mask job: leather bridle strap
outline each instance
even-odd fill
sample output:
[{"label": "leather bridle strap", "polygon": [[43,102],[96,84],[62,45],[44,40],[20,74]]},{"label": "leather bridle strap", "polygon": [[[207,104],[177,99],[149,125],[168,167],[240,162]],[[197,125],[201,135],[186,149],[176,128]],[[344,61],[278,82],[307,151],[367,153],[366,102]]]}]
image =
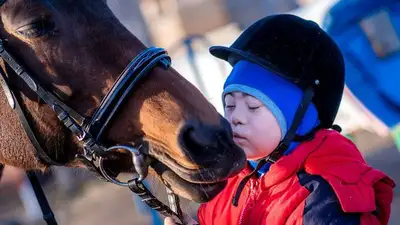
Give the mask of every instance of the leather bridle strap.
[{"label": "leather bridle strap", "polygon": [[132,90],[149,72],[152,69],[156,66],[160,66],[164,69],[170,68],[171,62],[171,58],[169,57],[164,49],[152,47],[145,50],[135,57],[122,73],[115,83],[113,87],[103,99],[98,108],[85,128],[95,139],[97,141],[100,139],[104,131],[113,117]]},{"label": "leather bridle strap", "polygon": [[28,121],[20,104],[12,90],[10,89],[3,71],[0,68],[0,85],[4,91],[5,94],[11,108],[16,112],[25,131],[32,144],[36,150],[37,157],[42,160],[46,163],[52,165],[61,165],[61,164],[51,159],[45,152],[41,146],[34,133]]},{"label": "leather bridle strap", "polygon": [[[113,146],[107,147],[100,143],[101,136],[106,129],[108,125],[131,92],[134,87],[156,66],[161,66],[165,69],[170,68],[171,60],[164,49],[151,47],[145,50],[132,60],[117,80],[92,117],[89,123],[86,124],[86,119],[65,104],[52,93],[47,91],[17,62],[5,48],[3,40],[0,39],[0,56],[6,63],[28,86],[33,91],[47,104],[53,109],[59,119],[70,131],[76,135],[79,141],[83,142],[85,153],[76,157],[83,160],[87,166],[105,178],[107,178],[103,172],[98,170],[94,164],[94,159],[104,157]],[[46,154],[36,138],[15,94],[7,83],[7,78],[0,70],[0,83],[4,91],[10,106],[16,111],[25,130],[29,138],[33,144],[40,159],[51,165],[60,165],[60,162],[55,162]],[[135,183],[129,185],[131,190],[143,198],[144,196],[144,202],[162,214],[168,216],[172,216],[178,220],[180,219],[180,213],[179,202],[176,197],[171,191],[169,200],[172,210],[158,201],[142,184],[138,179]],[[33,173],[27,172],[41,207],[44,217],[48,224],[57,224],[42,190]],[[107,179],[109,182],[114,180]]]},{"label": "leather bridle strap", "polygon": [[[27,85],[31,90],[35,92],[38,96],[56,112],[58,117],[60,117],[66,113],[72,117],[74,121],[74,124],[82,124],[85,122],[85,118],[80,115],[60,100],[53,94],[51,92],[47,91],[36,81],[34,77],[30,75],[20,63],[18,63],[16,59],[6,51],[4,44],[4,40],[0,39],[0,57],[5,61],[6,65],[10,67]],[[7,98],[10,105],[16,112],[19,117],[22,124],[29,138],[36,149],[36,151],[40,159],[47,163],[51,165],[63,165],[59,162],[56,162],[49,157],[43,150],[36,137],[29,123],[15,94],[11,89],[7,83],[7,79],[4,72],[0,71],[2,73],[0,76],[0,83],[5,93]],[[79,126],[75,126],[75,133],[81,133]],[[72,125],[64,123],[64,124],[67,127]]]},{"label": "leather bridle strap", "polygon": [[4,170],[4,164],[0,164],[0,180],[1,180]]},{"label": "leather bridle strap", "polygon": [[31,184],[41,209],[43,215],[43,219],[45,220],[48,225],[57,225],[57,222],[54,216],[54,214],[49,204],[38,179],[34,171],[27,171],[26,173]]},{"label": "leather bridle strap", "polygon": [[[16,111],[22,125],[27,135],[34,147],[36,151],[37,157],[46,163],[52,165],[59,165],[61,164],[51,159],[45,152],[38,141],[30,125],[18,100],[8,84],[6,78],[4,71],[0,68],[0,84],[5,94],[7,100],[11,108]],[[39,182],[36,175],[33,171],[26,171],[26,174],[31,184],[41,209],[42,213],[44,219],[48,225],[57,225],[57,222],[52,211],[47,199]],[[4,169],[4,165],[0,163],[0,180]]]},{"label": "leather bridle strap", "polygon": [[[44,193],[39,181],[34,171],[27,171],[26,174],[31,184],[40,207],[42,212],[43,218],[46,222],[49,225],[57,225],[57,222],[55,218],[51,208]],[[1,180],[4,170],[4,164],[0,164],[0,180]]]},{"label": "leather bridle strap", "polygon": [[135,57],[121,74],[111,89],[101,102],[100,105],[93,115],[88,123],[82,128],[83,134],[80,139],[84,144],[85,156],[88,160],[92,160],[92,155],[97,155],[101,156],[107,153],[107,149],[100,140],[103,133],[107,128],[113,118],[134,88],[155,66],[160,66],[164,69],[170,68],[171,63],[171,59],[165,50],[161,48],[150,47],[145,50]]},{"label": "leather bridle strap", "polygon": [[16,59],[7,52],[4,47],[4,40],[0,39],[0,56],[13,70],[28,86],[31,90],[35,92],[44,102],[50,106],[58,105],[74,119],[78,124],[82,124],[85,122],[85,118],[83,117],[61,101],[55,95],[50,92],[46,91],[35,79],[32,75],[27,72],[20,63],[18,63]]},{"label": "leather bridle strap", "polygon": [[[169,207],[165,205],[154,196],[145,186],[142,182],[137,179],[133,179],[129,181],[128,182],[128,186],[131,191],[139,196],[142,200],[142,202],[146,203],[149,207],[157,211],[161,214],[167,217],[171,217],[176,221],[181,221],[182,219],[182,214],[181,210],[179,206],[179,199],[171,190],[167,188],[168,199],[171,206]],[[181,225],[180,223],[176,223],[176,225]]]}]

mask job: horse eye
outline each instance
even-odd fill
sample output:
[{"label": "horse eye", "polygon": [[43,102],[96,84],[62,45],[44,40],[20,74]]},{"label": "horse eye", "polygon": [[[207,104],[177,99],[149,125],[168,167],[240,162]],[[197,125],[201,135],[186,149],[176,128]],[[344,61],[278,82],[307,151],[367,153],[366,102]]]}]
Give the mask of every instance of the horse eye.
[{"label": "horse eye", "polygon": [[55,24],[50,18],[42,17],[33,22],[23,26],[17,29],[17,31],[19,34],[24,36],[28,38],[33,38],[48,35],[54,33],[56,30]]}]

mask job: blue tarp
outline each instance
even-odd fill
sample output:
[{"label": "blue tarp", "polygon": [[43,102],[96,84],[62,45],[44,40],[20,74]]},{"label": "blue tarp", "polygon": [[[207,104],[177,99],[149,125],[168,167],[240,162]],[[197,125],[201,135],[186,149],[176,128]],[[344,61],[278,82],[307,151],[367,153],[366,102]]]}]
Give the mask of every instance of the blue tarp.
[{"label": "blue tarp", "polygon": [[400,0],[342,0],[333,6],[327,14],[323,24],[324,29],[333,37],[339,46],[345,58],[346,74],[346,85],[351,91],[366,107],[389,127],[393,127],[400,122],[400,50],[383,57],[378,57],[373,48],[370,41],[361,26],[359,25],[360,21],[383,10],[389,17],[394,29],[393,36],[397,35],[400,42]]}]

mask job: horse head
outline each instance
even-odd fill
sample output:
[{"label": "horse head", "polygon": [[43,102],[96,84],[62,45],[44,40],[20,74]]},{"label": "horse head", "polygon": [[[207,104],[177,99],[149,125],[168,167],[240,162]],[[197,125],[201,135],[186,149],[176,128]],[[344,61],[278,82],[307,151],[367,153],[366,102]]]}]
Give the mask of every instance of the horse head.
[{"label": "horse head", "polygon": [[[42,86],[67,105],[85,118],[91,118],[122,72],[133,59],[147,48],[120,23],[103,0],[62,1],[58,0],[2,0],[0,8],[0,36],[9,51]],[[213,197],[223,188],[227,178],[236,174],[242,169],[246,161],[243,151],[234,144],[229,124],[194,86],[171,68],[166,70],[156,66],[134,89],[127,98],[125,103],[103,134],[103,142],[115,145],[119,144],[143,142],[148,146],[146,154],[153,159],[151,165],[162,181],[168,183],[176,194],[197,201],[206,201]],[[44,103],[10,67],[4,60],[0,60],[1,67],[8,85],[14,92],[15,98],[20,100],[21,106],[39,143],[48,157],[64,166],[75,167],[85,167],[81,160],[76,159],[76,154],[83,154],[82,145],[60,121],[53,108]],[[6,94],[0,91],[0,163],[19,167],[25,169],[45,170],[51,165],[40,157],[25,132],[17,114],[8,105]],[[105,164],[109,170],[117,174],[121,172],[133,172],[132,159],[127,152],[121,150],[113,152],[113,156]]]}]

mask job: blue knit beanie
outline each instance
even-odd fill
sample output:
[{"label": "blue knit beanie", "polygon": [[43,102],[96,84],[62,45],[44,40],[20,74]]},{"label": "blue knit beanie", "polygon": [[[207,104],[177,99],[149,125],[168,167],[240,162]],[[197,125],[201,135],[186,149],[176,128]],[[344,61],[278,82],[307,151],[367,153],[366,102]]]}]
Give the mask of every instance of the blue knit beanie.
[{"label": "blue knit beanie", "polygon": [[[295,114],[303,96],[303,91],[294,84],[278,75],[258,65],[248,61],[242,60],[235,64],[232,71],[225,82],[222,97],[223,104],[225,105],[224,98],[226,94],[237,91],[245,93],[254,97],[263,102],[275,117],[279,125],[283,139],[292,124]],[[308,108],[298,129],[296,134],[300,135],[304,135],[308,133],[319,124],[318,113],[315,105],[311,103]],[[298,143],[292,143],[289,148],[285,153],[287,155],[296,147]]]}]

